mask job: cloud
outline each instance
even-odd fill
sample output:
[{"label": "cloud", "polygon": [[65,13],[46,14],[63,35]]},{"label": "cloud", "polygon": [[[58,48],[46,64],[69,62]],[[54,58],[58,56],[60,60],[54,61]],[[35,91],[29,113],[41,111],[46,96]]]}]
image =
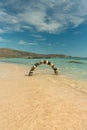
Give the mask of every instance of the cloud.
[{"label": "cloud", "polygon": [[[22,19],[23,17],[25,22],[30,24],[35,27],[38,31],[46,31],[51,33],[60,32],[64,30],[66,27],[66,29],[71,26],[73,27],[77,27],[81,24],[87,19],[86,14],[87,16],[87,5],[84,4],[86,4],[86,0],[82,1],[81,0],[79,1],[65,0],[59,1],[61,0],[51,0],[49,1],[45,0],[43,1],[39,0],[39,3],[35,6],[33,6],[33,8],[26,9],[26,10],[22,15]],[[84,10],[81,9],[84,8]]]},{"label": "cloud", "polygon": [[[78,0],[74,1],[70,0],[35,0],[27,0],[26,2],[23,0],[3,0],[0,4],[0,23],[1,23],[3,28],[8,27],[10,32],[18,31],[22,31],[26,29],[30,30],[31,32],[31,29],[37,32],[37,31],[40,32],[55,33],[59,33],[63,31],[68,28],[73,27],[77,27],[81,24],[85,22],[87,19],[87,1],[85,0]],[[2,29],[1,32],[3,33]]]},{"label": "cloud", "polygon": [[21,25],[20,20],[16,15],[11,14],[6,10],[5,9],[1,9],[0,12],[0,33],[6,33],[18,31],[22,31],[21,27],[22,23]]},{"label": "cloud", "polygon": [[28,24],[33,26],[37,29],[36,30],[43,32],[45,31],[50,32],[54,32],[63,25],[60,24],[62,23],[60,23],[55,20],[49,17],[51,16],[47,15],[45,11],[41,10],[33,10],[32,8],[30,9],[29,9],[22,14],[20,16],[22,20],[23,21]]},{"label": "cloud", "polygon": [[82,33],[80,31],[76,31],[72,34],[78,35]]},{"label": "cloud", "polygon": [[0,34],[5,33],[6,33],[6,30],[2,29],[0,29]]},{"label": "cloud", "polygon": [[5,28],[5,26],[0,29],[0,34],[8,33],[19,32],[23,32],[23,28],[22,30],[21,27],[16,25],[14,26],[6,26]]},{"label": "cloud", "polygon": [[52,43],[48,43],[48,46],[52,46]]},{"label": "cloud", "polygon": [[44,41],[48,40],[41,35],[36,34],[32,34],[30,35],[29,36],[34,38],[36,42],[37,41]]},{"label": "cloud", "polygon": [[36,38],[41,38],[42,40],[43,36],[42,35],[32,34],[29,36]]},{"label": "cloud", "polygon": [[0,38],[0,44],[2,42],[6,42],[6,40],[1,37]]},{"label": "cloud", "polygon": [[23,40],[21,40],[17,43],[21,45],[26,45],[24,46],[29,45],[30,45],[34,46],[35,44],[35,46],[39,44],[31,42],[30,43]]},{"label": "cloud", "polygon": [[18,44],[23,45],[27,45],[27,42],[26,42],[22,40],[21,39],[18,43]]},{"label": "cloud", "polygon": [[11,41],[2,37],[0,37],[0,43],[11,43]]},{"label": "cloud", "polygon": [[12,15],[7,13],[6,10],[1,10],[0,13],[0,22],[4,22],[10,24],[17,24],[19,20],[16,16]]}]

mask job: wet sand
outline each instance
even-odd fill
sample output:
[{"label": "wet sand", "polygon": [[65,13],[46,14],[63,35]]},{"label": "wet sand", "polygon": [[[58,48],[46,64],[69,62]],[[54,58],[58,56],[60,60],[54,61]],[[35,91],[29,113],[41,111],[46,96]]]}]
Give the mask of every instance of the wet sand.
[{"label": "wet sand", "polygon": [[68,78],[62,75],[58,75],[58,76],[55,75],[51,72],[43,73],[43,70],[36,72],[33,76],[29,77],[24,75],[29,71],[30,67],[24,66],[21,65],[0,63],[0,130],[87,130],[87,82],[77,81]]}]

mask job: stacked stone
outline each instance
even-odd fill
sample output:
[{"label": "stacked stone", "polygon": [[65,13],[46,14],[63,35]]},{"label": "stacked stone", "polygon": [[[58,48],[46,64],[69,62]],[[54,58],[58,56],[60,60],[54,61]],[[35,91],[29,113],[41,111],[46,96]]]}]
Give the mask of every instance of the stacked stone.
[{"label": "stacked stone", "polygon": [[32,76],[33,72],[36,68],[37,67],[42,64],[46,64],[50,66],[51,66],[54,71],[55,74],[58,75],[58,71],[56,67],[55,68],[54,64],[47,60],[43,60],[45,61],[41,61],[39,62],[34,64],[31,68],[28,75],[31,76]]}]

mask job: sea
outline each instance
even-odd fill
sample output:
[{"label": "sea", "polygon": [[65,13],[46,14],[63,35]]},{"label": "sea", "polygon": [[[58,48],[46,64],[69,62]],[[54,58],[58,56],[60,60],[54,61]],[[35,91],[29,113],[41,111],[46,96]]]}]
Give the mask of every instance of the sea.
[{"label": "sea", "polygon": [[[2,58],[1,60],[0,58],[0,62],[8,63],[12,63],[24,65],[31,67],[37,62],[44,61],[42,60],[47,60],[51,62],[56,66],[54,67],[57,67],[59,74],[60,75],[64,75],[69,77],[70,78],[77,79],[78,81],[78,79],[83,81],[87,81],[87,58],[58,58],[42,59],[35,59],[19,58]],[[47,73],[48,68],[51,72],[51,68],[47,65],[41,65],[39,66],[38,67],[38,72],[39,70],[40,69],[45,70]]]}]

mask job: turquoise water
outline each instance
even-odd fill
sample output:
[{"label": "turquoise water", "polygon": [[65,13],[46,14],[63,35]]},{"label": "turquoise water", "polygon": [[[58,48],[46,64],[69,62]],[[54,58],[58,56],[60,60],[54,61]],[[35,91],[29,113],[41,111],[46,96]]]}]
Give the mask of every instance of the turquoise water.
[{"label": "turquoise water", "polygon": [[[54,58],[50,59],[46,59],[52,62],[53,64],[54,62],[54,65],[58,68],[60,76],[61,75],[65,75],[71,77],[69,78],[79,79],[87,81],[87,59],[85,58]],[[0,62],[13,63],[27,65],[32,66],[33,64],[42,60],[45,60],[43,59],[31,59],[17,58],[9,58],[5,59],[0,59]],[[74,63],[70,63],[68,62],[72,60],[76,60],[75,61],[81,62],[84,64]],[[39,68],[46,69],[46,66],[45,65],[41,65],[41,67]]]}]

